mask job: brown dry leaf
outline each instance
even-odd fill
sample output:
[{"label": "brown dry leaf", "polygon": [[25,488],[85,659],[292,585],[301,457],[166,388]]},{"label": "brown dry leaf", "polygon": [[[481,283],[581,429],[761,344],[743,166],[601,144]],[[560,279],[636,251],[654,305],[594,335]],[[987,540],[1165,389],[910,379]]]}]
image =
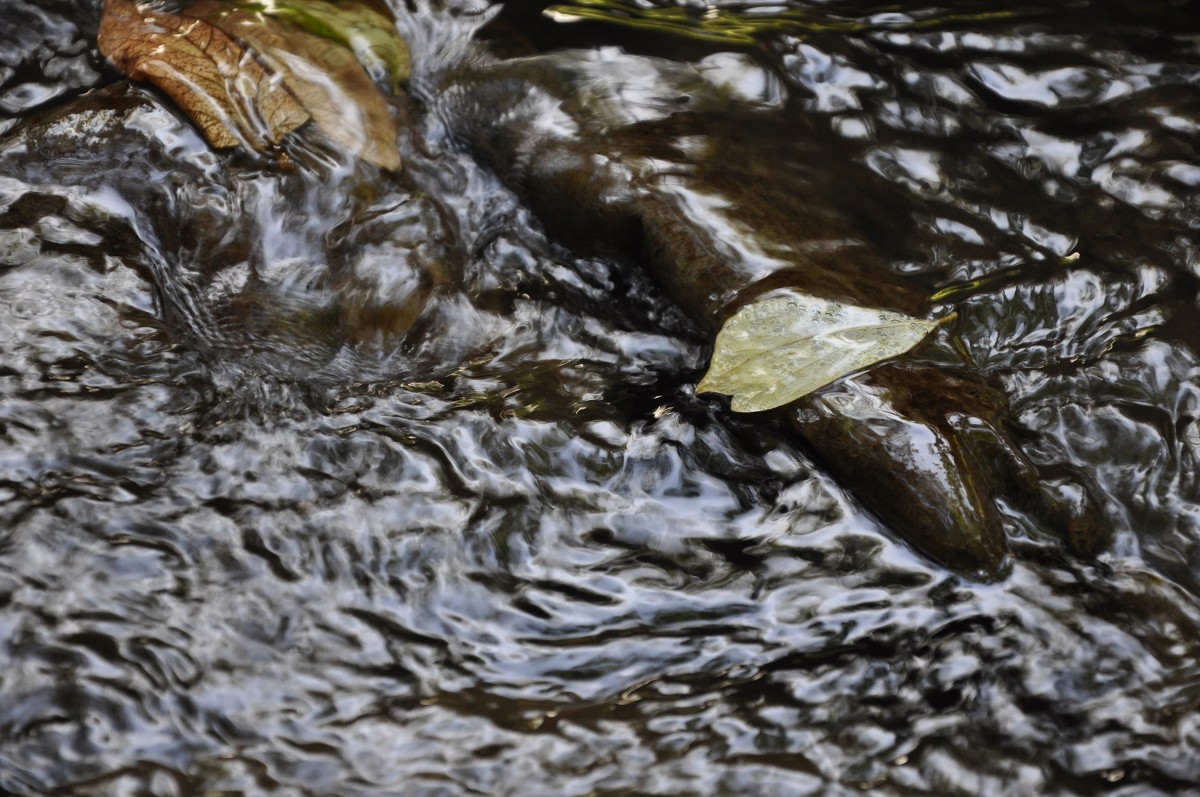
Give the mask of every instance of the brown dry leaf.
[{"label": "brown dry leaf", "polygon": [[218,28],[251,51],[277,76],[311,116],[316,126],[336,145],[382,168],[393,170],[400,168],[401,162],[396,143],[397,131],[386,100],[352,52],[340,44],[260,13],[243,10],[215,0],[201,0],[186,7],[183,13]]},{"label": "brown dry leaf", "polygon": [[193,3],[179,15],[161,12],[129,0],[105,0],[97,43],[100,51],[128,76],[149,81],[171,98],[198,126],[215,149],[241,146],[261,152],[281,143],[282,138],[311,119],[333,144],[384,169],[396,170],[402,165],[396,143],[397,132],[386,100],[350,51],[338,44],[266,16],[210,0]]},{"label": "brown dry leaf", "polygon": [[105,0],[97,42],[100,52],[131,78],[146,80],[161,90],[196,123],[213,147],[221,149],[240,145],[259,152],[279,143],[283,137],[308,121],[311,117],[293,95],[238,44],[221,31],[200,20],[184,18],[145,7],[128,0]]}]

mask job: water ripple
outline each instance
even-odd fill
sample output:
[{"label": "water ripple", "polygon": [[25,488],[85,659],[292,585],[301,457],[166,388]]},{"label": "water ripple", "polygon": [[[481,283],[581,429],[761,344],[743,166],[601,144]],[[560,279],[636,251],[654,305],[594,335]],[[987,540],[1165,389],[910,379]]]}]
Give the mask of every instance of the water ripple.
[{"label": "water ripple", "polygon": [[[541,5],[426,7],[400,18],[415,55],[414,95],[430,112],[402,136],[406,174],[368,186],[354,166],[311,152],[313,170],[282,173],[215,153],[150,91],[116,86],[92,49],[94,3],[0,1],[0,16],[15,33],[0,43],[0,619],[0,792],[16,794],[501,795],[1200,794],[1200,581],[1200,363],[1196,307],[1196,30],[1178,3],[1069,2],[1060,8],[913,8],[794,2],[719,10],[789,25],[749,27],[761,46],[730,49],[612,25],[565,25],[541,16]],[[958,313],[945,338],[1008,392],[1022,449],[1049,473],[1081,472],[1103,497],[1115,540],[1095,561],[1075,559],[1014,506],[1002,506],[1018,561],[999,584],[968,583],[924,559],[871,516],[783,430],[692,394],[707,352],[701,335],[631,263],[564,249],[459,141],[461,126],[490,124],[492,111],[445,84],[492,59],[472,37],[487,22],[494,52],[555,51],[547,60],[517,61],[497,96],[517,95],[548,64],[594,102],[567,103],[554,122],[647,119],[682,130],[678,142],[736,131],[745,174],[795,187],[855,218],[893,268],[881,277],[933,296],[939,311]]]}]

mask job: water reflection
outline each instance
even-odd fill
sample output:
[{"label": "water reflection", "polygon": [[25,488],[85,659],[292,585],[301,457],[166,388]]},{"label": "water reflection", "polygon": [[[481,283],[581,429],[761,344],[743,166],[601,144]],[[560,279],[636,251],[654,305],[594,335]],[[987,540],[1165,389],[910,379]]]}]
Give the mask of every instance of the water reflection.
[{"label": "water reflection", "polygon": [[[602,257],[581,257],[546,240],[529,212],[453,141],[453,124],[484,123],[448,101],[404,138],[405,177],[355,193],[353,171],[330,161],[318,181],[216,156],[171,112],[137,90],[110,109],[41,126],[26,119],[112,80],[91,51],[95,8],[0,0],[0,15],[16,32],[0,48],[0,318],[0,791],[17,794],[956,794],[1189,794],[1200,779],[1200,639],[1195,290],[1196,33],[1174,5],[1075,4],[1029,17],[948,20],[914,31],[876,13],[870,32],[763,33],[770,52],[675,52],[676,42],[605,26],[561,26],[513,4],[493,27],[493,50],[603,45],[610,77],[634,94],[627,108],[667,108],[678,86],[657,84],[615,44],[679,55],[710,83],[774,116],[759,134],[776,147],[781,129],[818,131],[824,180],[872,175],[845,192],[904,283],[939,292],[974,363],[1008,389],[1027,454],[1088,471],[1104,490],[1117,541],[1097,562],[1069,557],[1013,507],[1003,507],[1020,556],[1004,582],[967,584],[925,560],[879,525],[779,430],[693,397],[704,341],[641,274]],[[462,62],[480,18],[462,7],[402,17],[414,51],[414,94],[431,105],[440,73]]]}]

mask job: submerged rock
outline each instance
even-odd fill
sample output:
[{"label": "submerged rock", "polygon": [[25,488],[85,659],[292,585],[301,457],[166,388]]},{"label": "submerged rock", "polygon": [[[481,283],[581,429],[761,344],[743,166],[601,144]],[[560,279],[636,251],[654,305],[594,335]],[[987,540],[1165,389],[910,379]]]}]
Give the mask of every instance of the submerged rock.
[{"label": "submerged rock", "polygon": [[74,246],[101,270],[110,263],[136,268],[152,287],[171,338],[220,355],[261,356],[269,369],[307,373],[333,360],[347,343],[406,333],[443,287],[456,281],[461,259],[440,208],[402,175],[383,178],[368,166],[346,164],[322,151],[299,152],[306,165],[296,168],[215,153],[191,126],[153,93],[122,81],[30,118],[0,141],[0,170],[37,190],[6,198],[0,226],[15,229],[48,224],[61,217],[87,233],[88,243]]},{"label": "submerged rock", "polygon": [[[788,287],[817,297],[926,316],[930,305],[920,286],[893,273],[840,207],[839,193],[859,190],[853,185],[824,183],[804,166],[823,157],[818,130],[772,129],[760,98],[739,98],[701,72],[679,64],[600,50],[520,59],[448,88],[449,102],[465,107],[510,109],[490,124],[483,120],[462,130],[468,145],[479,153],[523,195],[552,233],[575,247],[614,254],[643,265],[691,316],[712,333],[738,308],[768,291]],[[993,578],[1005,572],[1009,550],[1000,501],[1011,501],[1077,552],[1093,554],[1105,547],[1109,536],[1095,500],[1077,476],[1053,487],[1044,481],[1011,437],[1005,396],[971,373],[969,363],[922,363],[913,358],[840,380],[782,411],[819,460],[886,525],[932,558],[967,576]],[[740,134],[753,125],[752,142]]]}]

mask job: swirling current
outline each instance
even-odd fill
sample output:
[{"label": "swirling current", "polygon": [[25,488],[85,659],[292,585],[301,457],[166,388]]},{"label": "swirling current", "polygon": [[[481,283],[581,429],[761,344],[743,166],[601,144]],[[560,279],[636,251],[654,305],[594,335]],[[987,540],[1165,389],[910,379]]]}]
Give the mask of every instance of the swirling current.
[{"label": "swirling current", "polygon": [[[392,4],[415,63],[410,91],[422,110],[400,132],[405,171],[392,178],[320,153],[292,171],[212,149],[153,89],[126,83],[95,51],[98,2],[0,0],[0,793],[18,795],[1200,795],[1200,249],[1200,19],[1184,1],[886,4],[789,0],[758,3]],[[940,314],[956,313],[957,346],[1008,395],[1026,455],[1088,473],[1102,492],[1113,539],[1095,559],[1071,555],[1006,506],[1014,562],[1002,580],[976,583],[929,561],[868,512],[783,429],[694,392],[711,344],[636,265],[562,245],[453,133],[504,114],[442,90],[455,73],[529,53],[553,53],[632,116],[695,88],[663,81],[681,73],[764,120],[740,132],[780,172],[836,187],[892,269],[879,278],[926,289]]]}]

